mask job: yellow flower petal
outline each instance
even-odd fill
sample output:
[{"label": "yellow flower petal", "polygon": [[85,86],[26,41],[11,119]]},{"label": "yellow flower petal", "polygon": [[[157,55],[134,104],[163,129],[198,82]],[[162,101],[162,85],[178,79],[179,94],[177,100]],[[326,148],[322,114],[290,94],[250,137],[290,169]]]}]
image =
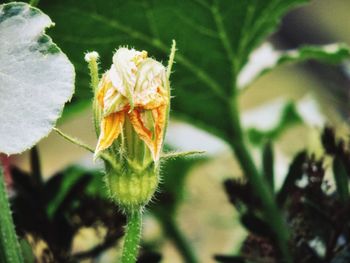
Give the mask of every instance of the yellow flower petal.
[{"label": "yellow flower petal", "polygon": [[95,152],[95,158],[98,154],[98,153],[107,148],[111,146],[115,139],[117,139],[122,130],[122,127],[124,123],[125,117],[125,113],[123,112],[117,112],[109,115],[103,118],[101,122],[101,131]]},{"label": "yellow flower petal", "polygon": [[140,139],[143,140],[150,150],[154,161],[158,161],[163,142],[164,132],[166,119],[166,115],[167,105],[164,105],[159,107],[152,110],[152,114],[154,123],[154,130],[153,134],[146,126],[141,116],[142,113],[138,110],[133,110],[129,115],[129,119]]},{"label": "yellow flower petal", "polygon": [[110,70],[103,75],[98,91],[97,95],[97,99],[99,103],[99,104],[103,110],[103,115],[106,116],[112,113],[124,110],[128,103],[128,102],[127,98],[126,98],[114,88],[110,79]]},{"label": "yellow flower petal", "polygon": [[99,104],[103,109],[104,107],[104,96],[108,88],[111,84],[111,80],[110,82],[108,71],[104,74],[103,75],[101,81],[100,81],[97,93],[97,100]]},{"label": "yellow flower petal", "polygon": [[155,150],[154,151],[155,153],[154,160],[157,161],[159,160],[160,152],[162,148],[163,141],[165,128],[165,124],[167,116],[167,105],[164,105],[152,110],[152,114],[155,122],[154,141],[154,146]]},{"label": "yellow flower petal", "polygon": [[134,128],[135,131],[138,135],[141,140],[143,140],[150,150],[154,160],[155,158],[155,151],[154,144],[152,138],[152,133],[145,125],[142,119],[140,111],[137,109],[135,109],[129,113],[128,114],[131,123]]}]

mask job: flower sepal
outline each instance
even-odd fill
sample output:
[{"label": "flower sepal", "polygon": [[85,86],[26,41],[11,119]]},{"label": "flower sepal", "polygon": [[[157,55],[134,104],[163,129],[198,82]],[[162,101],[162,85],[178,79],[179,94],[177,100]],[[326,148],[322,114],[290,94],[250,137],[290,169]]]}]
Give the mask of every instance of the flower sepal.
[{"label": "flower sepal", "polygon": [[120,170],[112,169],[106,169],[105,181],[111,198],[123,211],[128,212],[136,211],[147,204],[152,198],[157,188],[159,181],[159,167],[154,162],[150,162],[148,166],[141,167],[136,164],[135,166],[132,161],[127,163],[129,164],[123,166]]}]

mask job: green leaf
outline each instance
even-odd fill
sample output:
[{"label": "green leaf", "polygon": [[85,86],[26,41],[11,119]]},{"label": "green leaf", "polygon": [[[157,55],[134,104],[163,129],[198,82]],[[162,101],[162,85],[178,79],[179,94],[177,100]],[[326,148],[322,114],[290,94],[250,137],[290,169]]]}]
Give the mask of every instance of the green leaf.
[{"label": "green leaf", "polygon": [[57,212],[57,210],[62,204],[67,196],[78,183],[85,180],[89,182],[85,189],[87,194],[93,196],[99,196],[103,198],[108,199],[108,195],[105,189],[105,185],[103,179],[103,173],[96,170],[88,170],[85,168],[77,166],[71,166],[66,169],[61,173],[59,173],[50,179],[49,182],[56,179],[54,178],[58,176],[62,177],[59,184],[59,185],[48,205],[48,209],[47,211],[50,218]]},{"label": "green leaf", "polygon": [[16,235],[15,228],[12,217],[6,189],[5,184],[3,171],[0,165],[0,205],[1,209],[0,218],[0,262],[5,263],[20,263],[24,262],[23,259],[18,240]]},{"label": "green leaf", "polygon": [[333,171],[337,189],[337,191],[342,201],[347,201],[349,198],[349,182],[347,173],[343,162],[339,157],[335,157],[335,158],[333,162]]},{"label": "green leaf", "polygon": [[44,32],[46,28],[53,25],[51,19],[39,10],[24,3],[13,3],[0,5],[0,33],[2,41],[0,43],[0,119],[0,152],[11,154],[19,153],[31,147],[50,132],[56,121],[60,116],[64,105],[72,96],[74,89],[74,81],[75,75],[73,66],[68,59]]},{"label": "green leaf", "polygon": [[303,46],[297,49],[281,51],[282,50],[275,50],[270,44],[265,44],[252,54],[249,61],[240,73],[238,83],[241,89],[247,86],[263,75],[269,72],[278,66],[288,63],[296,62],[300,62],[308,60],[315,60],[330,64],[336,64],[340,63],[346,59],[349,59],[350,55],[350,50],[348,46],[344,44],[332,44],[320,46]]},{"label": "green leaf", "polygon": [[27,240],[23,239],[20,240],[20,245],[24,260],[24,263],[35,263],[35,255],[34,257],[32,249],[31,247]]},{"label": "green leaf", "polygon": [[287,200],[288,196],[292,191],[295,187],[295,182],[299,179],[301,179],[304,173],[303,170],[303,166],[306,160],[307,156],[306,152],[302,151],[296,155],[294,159],[290,165],[289,170],[281,188],[277,196],[277,201],[280,207],[284,205]]},{"label": "green leaf", "polygon": [[299,114],[294,103],[290,102],[285,106],[283,110],[280,118],[276,126],[266,131],[261,130],[254,128],[248,128],[247,132],[250,142],[256,145],[260,145],[266,141],[272,141],[277,139],[287,130],[291,127],[298,124],[302,124],[303,120]]},{"label": "green leaf", "polygon": [[177,1],[169,0],[120,1],[110,0],[101,1],[87,0],[83,1],[65,0],[40,1],[39,6],[53,18],[57,25],[50,33],[60,45],[69,55],[76,67],[78,76],[75,102],[85,101],[88,106],[92,96],[89,86],[88,70],[83,59],[83,52],[95,50],[101,54],[101,66],[105,70],[110,67],[112,60],[112,53],[119,45],[129,45],[141,50],[147,50],[151,55],[166,62],[172,39],[176,39],[178,50],[176,57],[175,72],[171,77],[174,98],[172,104],[174,114],[225,139],[232,137],[231,124],[227,120],[230,109],[229,102],[236,84],[237,75],[239,71],[247,61],[250,53],[255,48],[271,33],[275,30],[282,16],[289,10],[297,5],[308,2],[307,0],[237,0],[233,1],[181,0]]}]

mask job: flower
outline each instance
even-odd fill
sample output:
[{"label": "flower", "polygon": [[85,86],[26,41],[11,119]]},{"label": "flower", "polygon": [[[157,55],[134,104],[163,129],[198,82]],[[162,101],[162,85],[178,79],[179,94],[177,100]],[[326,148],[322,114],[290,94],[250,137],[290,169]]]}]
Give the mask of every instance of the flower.
[{"label": "flower", "polygon": [[141,139],[151,152],[153,161],[158,162],[162,148],[164,133],[166,126],[169,103],[169,91],[165,68],[162,64],[148,56],[146,51],[139,51],[123,47],[118,49],[113,57],[113,63],[110,69],[104,73],[100,82],[96,96],[101,113],[100,130],[100,134],[94,156],[98,156],[100,152],[110,148],[119,136],[123,134],[130,139],[133,135],[128,133],[128,122],[133,127],[133,131],[137,134],[138,139]]}]

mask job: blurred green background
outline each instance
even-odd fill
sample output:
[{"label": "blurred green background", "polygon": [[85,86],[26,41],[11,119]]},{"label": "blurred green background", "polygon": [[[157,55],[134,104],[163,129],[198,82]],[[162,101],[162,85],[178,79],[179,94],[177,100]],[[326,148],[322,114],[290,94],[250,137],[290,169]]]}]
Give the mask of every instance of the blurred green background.
[{"label": "blurred green background", "polygon": [[[306,146],[310,151],[318,151],[318,133],[325,123],[330,123],[347,132],[349,110],[350,68],[346,63],[340,66],[327,66],[314,62],[295,65],[285,65],[263,76],[243,93],[239,101],[240,106],[243,111],[243,123],[245,127],[268,131],[276,126],[286,104],[293,102],[302,121],[297,121],[279,135],[274,146],[277,161],[275,168],[278,186],[282,180],[291,157]],[[194,127],[191,122],[186,122],[181,118],[172,117],[166,142],[177,150],[205,150],[209,158],[203,162],[199,162],[191,168],[186,181],[186,189],[183,202],[179,208],[177,222],[200,256],[200,262],[213,262],[213,255],[238,252],[241,243],[245,236],[245,231],[240,227],[238,219],[223,190],[222,183],[226,177],[240,177],[241,173],[230,149],[222,140],[204,131]],[[296,47],[302,44],[326,44],[336,42],[343,42],[350,45],[350,22],[348,18],[350,4],[348,0],[318,0],[289,13],[283,20],[279,30],[268,39],[277,47],[283,49]],[[100,163],[93,163],[91,155],[52,133],[40,142],[38,146],[42,160],[43,172],[46,178],[65,167],[76,163],[85,167],[101,167]],[[74,114],[68,112],[59,124],[60,129],[92,146],[97,143],[92,123],[91,110],[88,105],[91,96],[89,92],[83,94],[78,92],[81,101],[75,105]],[[159,249],[163,254],[163,262],[181,262],[181,259],[170,241],[162,239],[161,229],[152,216],[148,215],[145,220],[144,239],[149,242],[159,242]],[[94,231],[83,229],[73,246],[76,251],[86,249],[96,243]],[[60,38],[59,23],[56,29],[49,29],[48,34],[64,49],[70,45],[80,46],[79,41]],[[56,1],[42,0],[38,7],[50,15],[55,23],[54,5]],[[15,157],[16,163],[26,170],[29,170],[28,152]],[[122,41],[124,37],[111,35],[108,44],[114,43],[115,48],[130,43]],[[108,50],[109,57],[104,57],[101,65],[103,69],[108,69],[113,50]],[[258,163],[260,156],[260,145],[251,145]],[[77,68],[77,75],[86,77],[88,73],[87,67]],[[84,88],[89,91],[88,81],[79,81],[80,91]],[[99,52],[103,45],[95,45],[91,38],[91,48]],[[83,61],[84,54],[76,53],[72,59]],[[101,33],[102,28],[92,29],[97,34]],[[136,10],[130,17],[136,16],[140,10]],[[103,3],[99,1],[94,2],[96,6]],[[210,111],[212,105],[206,105]],[[194,17],[197,10],[192,10]],[[176,92],[176,84],[172,87]],[[84,42],[84,47],[90,44]],[[102,257],[99,262],[105,262]],[[234,16],[227,18],[234,20]],[[174,97],[175,104],[178,97]],[[167,171],[163,170],[164,177]],[[177,72],[175,64],[175,77]]]}]

